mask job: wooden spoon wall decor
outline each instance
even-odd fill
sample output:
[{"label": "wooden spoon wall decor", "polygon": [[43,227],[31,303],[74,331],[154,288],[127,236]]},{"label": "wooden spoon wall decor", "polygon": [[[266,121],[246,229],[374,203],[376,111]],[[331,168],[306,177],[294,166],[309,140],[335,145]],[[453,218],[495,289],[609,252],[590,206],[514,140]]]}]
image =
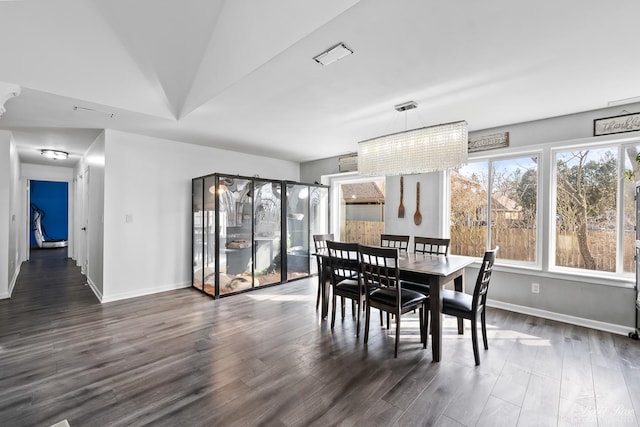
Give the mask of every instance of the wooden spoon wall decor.
[{"label": "wooden spoon wall decor", "polygon": [[416,211],[414,215],[414,222],[416,225],[420,225],[422,220],[422,216],[420,212],[420,184],[418,181],[416,184]]},{"label": "wooden spoon wall decor", "polygon": [[403,197],[404,187],[403,176],[400,176],[400,202],[398,210],[398,218],[404,218],[405,212],[405,208],[403,204]]}]

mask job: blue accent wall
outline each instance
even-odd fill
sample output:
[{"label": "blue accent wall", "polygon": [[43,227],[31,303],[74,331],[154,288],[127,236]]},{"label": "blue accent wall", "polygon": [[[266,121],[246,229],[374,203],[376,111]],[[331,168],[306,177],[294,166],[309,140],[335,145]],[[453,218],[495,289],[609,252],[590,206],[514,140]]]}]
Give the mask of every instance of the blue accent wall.
[{"label": "blue accent wall", "polygon": [[[31,203],[36,205],[40,210],[44,211],[44,217],[42,221],[43,227],[47,234],[44,240],[53,240],[68,239],[68,183],[63,182],[39,181],[33,180],[30,183],[30,191]],[[31,225],[30,238],[31,246],[37,246],[33,231],[33,210],[30,211]]]}]

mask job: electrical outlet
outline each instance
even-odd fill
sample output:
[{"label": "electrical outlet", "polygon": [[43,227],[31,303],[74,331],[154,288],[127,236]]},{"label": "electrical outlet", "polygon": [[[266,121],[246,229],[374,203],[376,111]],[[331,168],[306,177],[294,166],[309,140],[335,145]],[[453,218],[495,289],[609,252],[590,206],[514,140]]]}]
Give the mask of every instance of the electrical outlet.
[{"label": "electrical outlet", "polygon": [[537,283],[533,282],[531,285],[531,292],[534,293],[538,294],[540,292],[540,288],[539,283]]}]

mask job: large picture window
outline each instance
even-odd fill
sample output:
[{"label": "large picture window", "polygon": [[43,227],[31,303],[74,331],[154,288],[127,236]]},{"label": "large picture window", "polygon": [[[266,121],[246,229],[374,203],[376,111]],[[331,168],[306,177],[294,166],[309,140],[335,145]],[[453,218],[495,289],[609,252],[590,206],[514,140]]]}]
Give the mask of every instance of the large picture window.
[{"label": "large picture window", "polygon": [[522,157],[476,161],[451,172],[450,178],[451,204],[451,252],[455,254],[474,256],[481,256],[486,249],[499,246],[498,259],[531,264],[537,262],[538,200],[538,155]]},{"label": "large picture window", "polygon": [[[634,272],[633,256],[635,212],[633,202],[634,189],[633,175],[637,175],[635,157],[638,151],[636,146],[610,146],[608,147],[591,147],[587,149],[555,152],[555,198],[554,202],[555,226],[555,253],[552,258],[554,266],[606,272]],[[620,184],[622,197],[618,197]]]}]

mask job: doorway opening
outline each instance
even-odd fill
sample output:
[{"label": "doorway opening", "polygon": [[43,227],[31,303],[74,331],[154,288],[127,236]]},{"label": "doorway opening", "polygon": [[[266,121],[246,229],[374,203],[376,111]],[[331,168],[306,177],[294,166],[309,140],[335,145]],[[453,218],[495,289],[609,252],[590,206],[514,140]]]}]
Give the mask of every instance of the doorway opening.
[{"label": "doorway opening", "polygon": [[334,190],[333,199],[333,206],[338,207],[335,217],[338,221],[333,223],[333,230],[339,230],[340,242],[355,242],[368,245],[379,245],[380,236],[384,231],[385,181],[383,177],[361,178],[345,178],[338,180],[334,180],[331,185]]},{"label": "doorway opening", "polygon": [[66,248],[68,245],[69,228],[68,213],[68,182],[62,182],[30,180],[30,234],[29,245],[31,249],[43,249]]}]

